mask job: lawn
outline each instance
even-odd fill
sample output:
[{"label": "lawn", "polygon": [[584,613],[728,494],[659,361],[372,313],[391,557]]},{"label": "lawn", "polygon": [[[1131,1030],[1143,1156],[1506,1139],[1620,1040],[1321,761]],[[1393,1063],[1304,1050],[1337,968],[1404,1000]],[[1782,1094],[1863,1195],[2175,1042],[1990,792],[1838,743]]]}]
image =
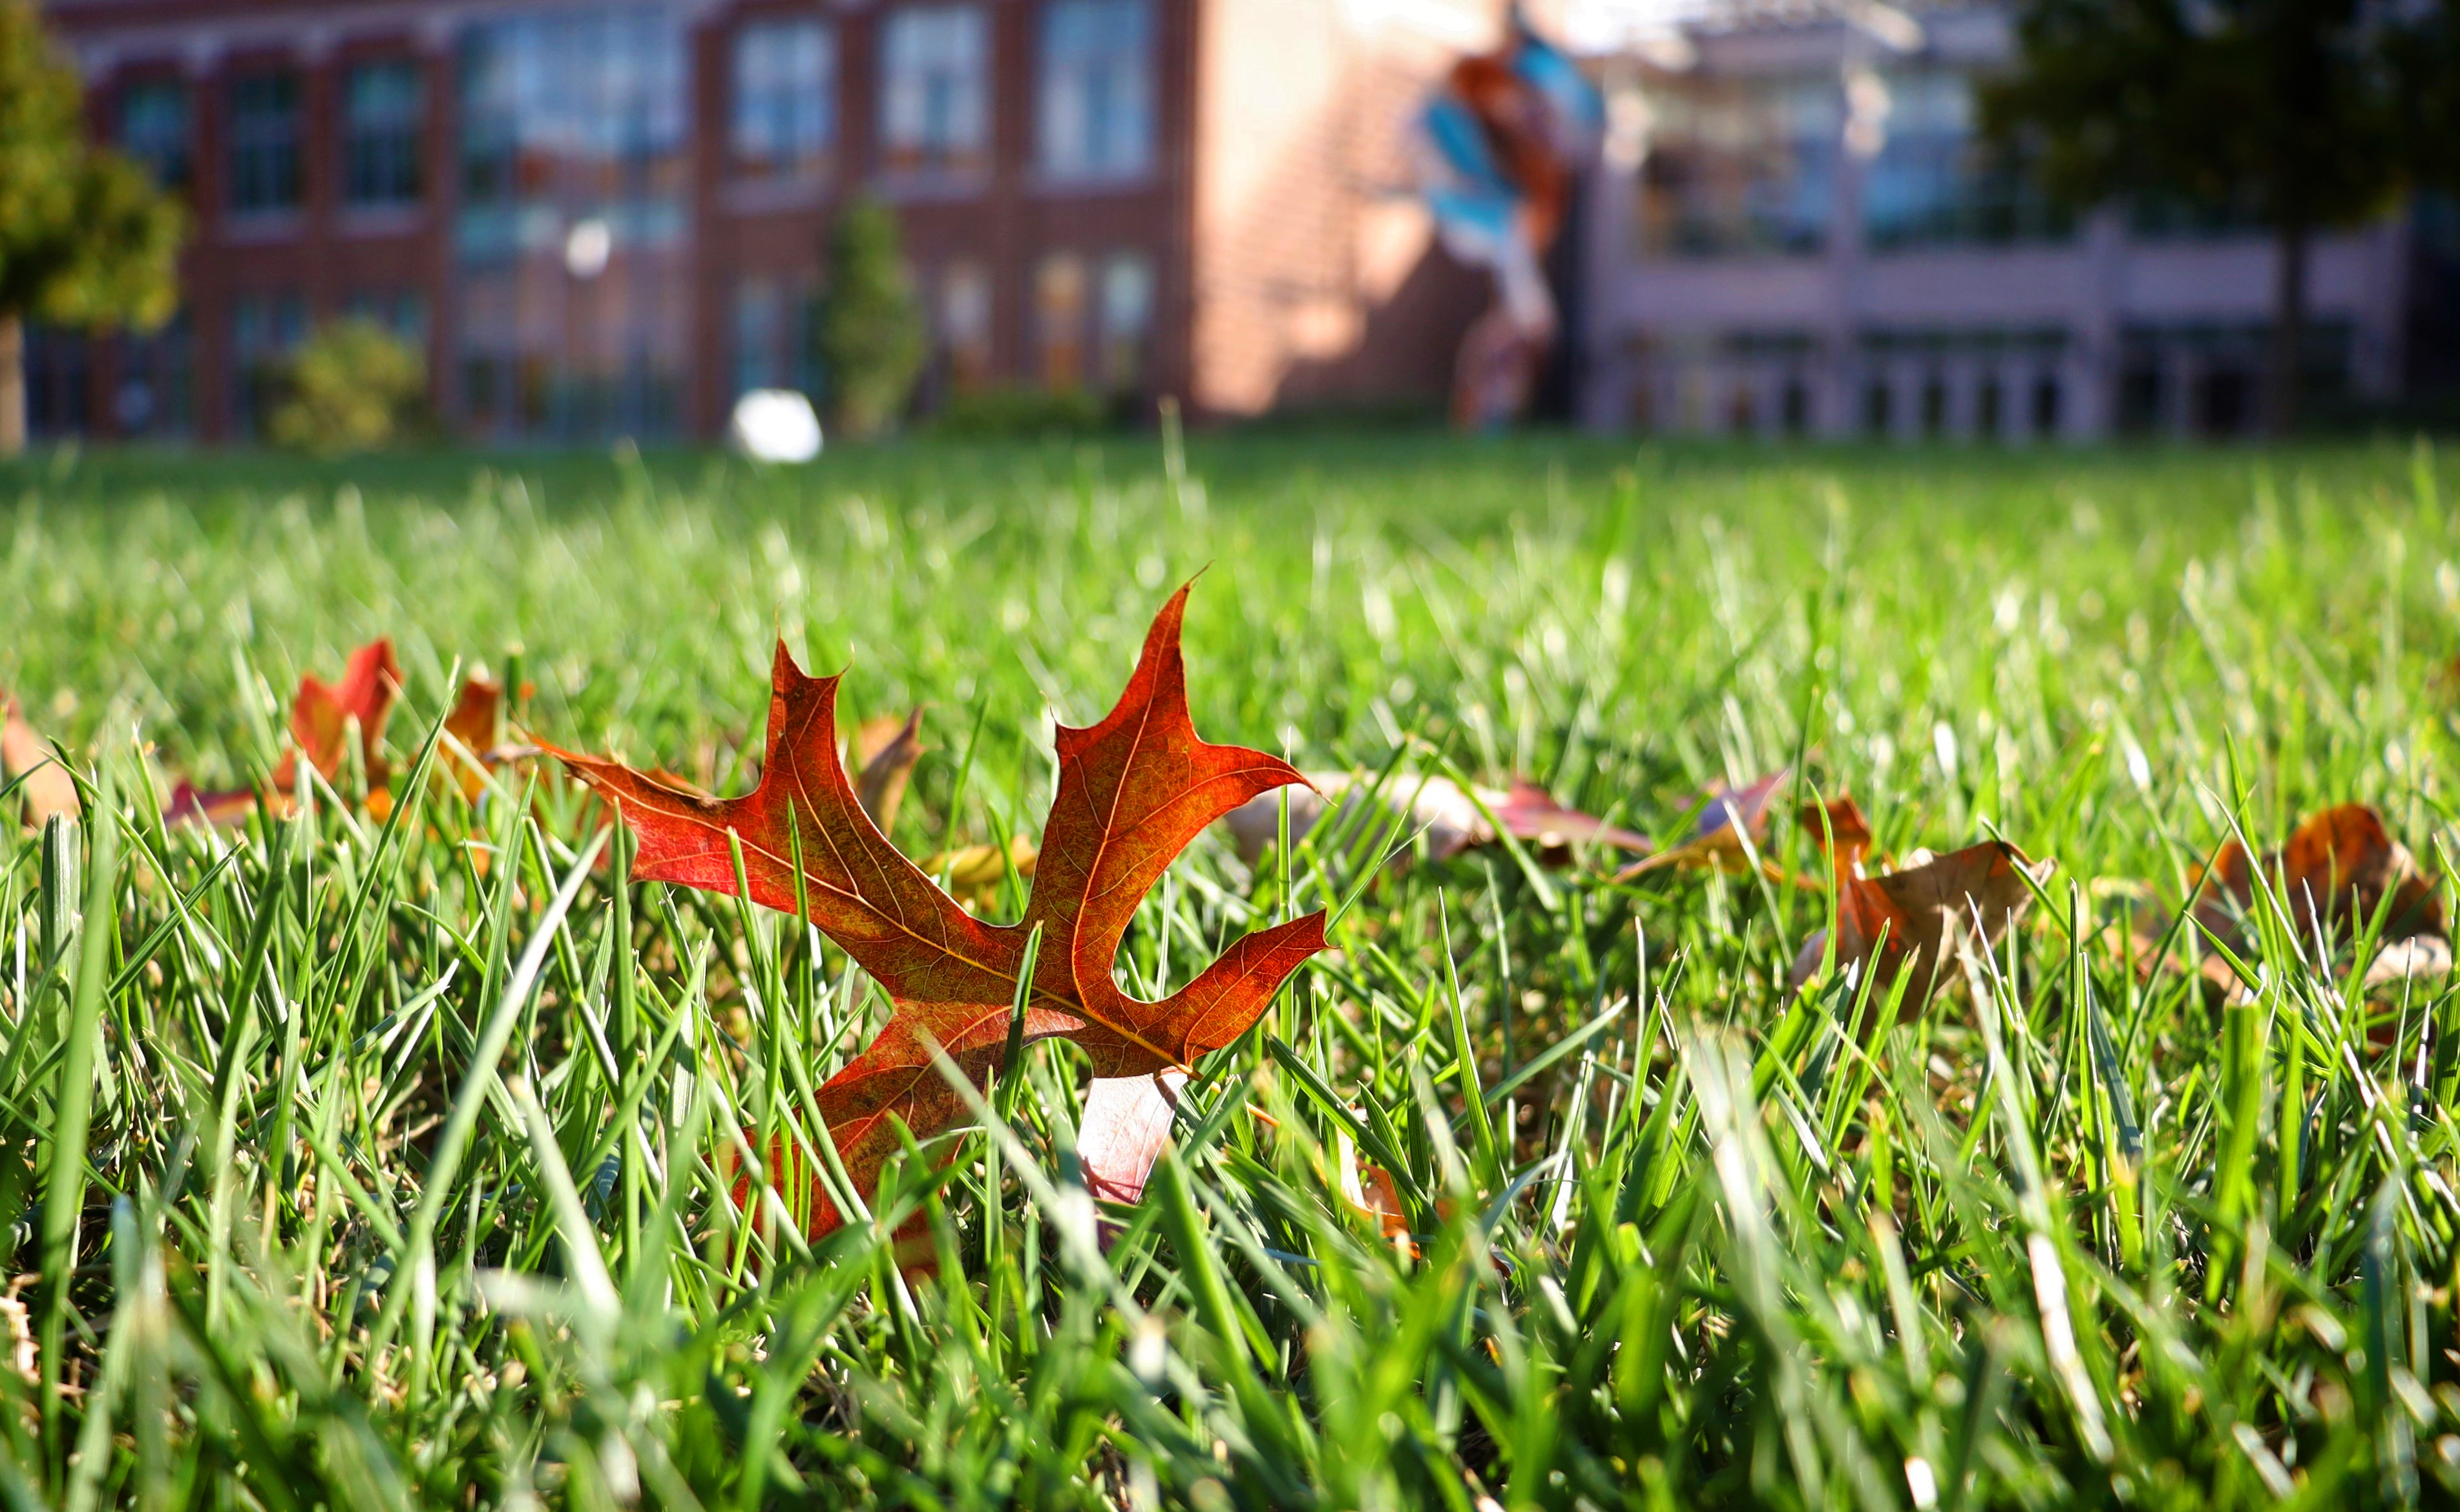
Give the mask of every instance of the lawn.
[{"label": "lawn", "polygon": [[[1876,1507],[2419,1503],[2460,1499],[2460,1009],[2448,968],[2367,983],[2384,919],[2315,919],[2281,880],[2256,888],[2234,987],[2145,961],[2129,926],[2161,922],[2233,833],[2266,850],[2328,805],[2368,802],[2448,895],[2460,856],[2460,465],[2406,441],[2284,452],[1762,451],[1399,436],[1199,437],[1177,466],[1157,441],[875,449],[770,472],[699,453],[355,461],[67,453],[0,468],[0,681],[80,768],[90,822],[43,836],[0,824],[0,1215],[13,1251],[0,1370],[0,1499],[11,1506]],[[1054,786],[1053,724],[1092,724],[1119,693],[1155,610],[1194,576],[1184,639],[1196,729],[1370,781],[1535,779],[1564,803],[1665,839],[1689,826],[1706,784],[1787,770],[1754,871],[1666,867],[1617,882],[1618,854],[1495,843],[1446,858],[1356,810],[1249,862],[1208,832],[1138,907],[1117,971],[1139,997],[1185,984],[1245,931],[1329,906],[1330,940],[1245,1035],[1201,1061],[1143,1202],[1098,1209],[1074,1159],[1087,1062],[1061,1041],[1029,1048],[992,1091],[1001,1127],[958,1126],[892,1169],[863,1220],[814,1237],[743,1217],[760,1150],[824,1143],[811,1097],[888,1012],[879,987],[791,915],[623,874],[605,811],[546,761],[508,761],[476,797],[411,775],[467,671],[529,684],[523,729],[735,794],[757,780],[774,641],[843,682],[847,723],[922,706],[927,746],[890,836],[909,857],[1039,833]],[[1793,991],[1789,969],[1838,906],[1813,802],[1848,793],[1871,820],[1873,871],[1996,838],[2052,862],[2025,917],[1924,1004],[1834,956]],[[390,636],[407,686],[385,738],[392,819],[366,810],[357,759],[293,814],[219,829],[163,820],[173,782],[251,787],[277,763],[292,688]],[[1029,880],[1002,879],[976,906],[1014,920]]]}]

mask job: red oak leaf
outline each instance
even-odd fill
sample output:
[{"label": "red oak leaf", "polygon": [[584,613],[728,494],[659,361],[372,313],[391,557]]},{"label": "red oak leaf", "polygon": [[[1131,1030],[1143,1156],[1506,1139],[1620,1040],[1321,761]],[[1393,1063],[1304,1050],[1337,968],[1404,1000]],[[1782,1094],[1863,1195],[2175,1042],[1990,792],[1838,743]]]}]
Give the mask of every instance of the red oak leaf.
[{"label": "red oak leaf", "polygon": [[[377,748],[401,686],[401,675],[389,639],[378,639],[353,651],[337,685],[328,685],[312,674],[303,674],[292,703],[288,733],[290,741],[266,781],[266,800],[275,812],[284,812],[296,790],[297,761],[303,754],[316,771],[329,780],[341,772],[349,752],[350,729],[355,721],[363,768],[370,783],[370,808],[381,818],[391,799],[382,788],[387,773]],[[217,824],[243,821],[256,799],[247,790],[201,791],[183,780],[177,785],[166,817]]]},{"label": "red oak leaf", "polygon": [[[978,921],[889,842],[864,810],[842,764],[835,711],[838,677],[809,678],[778,646],[762,777],[752,794],[721,800],[683,791],[615,761],[553,750],[576,775],[616,802],[640,841],[634,875],[730,894],[736,890],[729,833],[739,840],[752,901],[791,913],[806,899],[812,921],[888,991],[896,1011],[867,1050],[820,1089],[819,1107],[858,1188],[868,1193],[897,1141],[894,1119],[922,1138],[963,1118],[964,1104],[930,1061],[934,1042],[977,1081],[1002,1058],[1029,931],[1043,931],[1023,1037],[1067,1036],[1090,1055],[1096,1080],[1088,1125],[1114,1114],[1137,1120],[1142,1134],[1089,1125],[1079,1141],[1092,1184],[1114,1194],[1135,1190],[1168,1122],[1144,1120],[1160,1089],[1102,1087],[1113,1078],[1146,1082],[1232,1042],[1253,1023],[1286,978],[1325,943],[1321,912],[1243,937],[1181,990],[1159,1003],[1129,999],[1112,976],[1119,944],[1141,899],[1204,825],[1262,792],[1305,779],[1286,763],[1261,752],[1201,742],[1189,720],[1179,640],[1186,587],[1156,615],[1126,691],[1098,725],[1056,731],[1059,776],[1024,920],[1007,926]],[[838,1215],[814,1191],[814,1231],[835,1226]]]},{"label": "red oak leaf", "polygon": [[363,764],[372,786],[382,782],[383,767],[376,751],[402,682],[390,639],[379,639],[356,650],[349,659],[339,684],[329,686],[312,674],[303,675],[292,704],[290,729],[293,748],[275,768],[272,788],[286,796],[293,790],[296,758],[303,754],[320,774],[329,778],[340,772],[347,757],[351,723],[355,721]]}]

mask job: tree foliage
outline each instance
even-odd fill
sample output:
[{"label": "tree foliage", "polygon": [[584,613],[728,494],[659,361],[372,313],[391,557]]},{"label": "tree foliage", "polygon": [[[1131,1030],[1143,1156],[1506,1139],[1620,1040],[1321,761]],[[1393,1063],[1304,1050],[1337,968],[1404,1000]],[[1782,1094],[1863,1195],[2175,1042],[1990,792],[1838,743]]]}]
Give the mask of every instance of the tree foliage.
[{"label": "tree foliage", "polygon": [[920,313],[902,267],[898,227],[892,212],[873,199],[858,198],[840,210],[830,229],[827,274],[830,286],[822,309],[819,340],[835,423],[857,437],[876,434],[893,424],[906,404],[923,356],[923,334]]},{"label": "tree foliage", "polygon": [[1994,135],[2032,145],[2051,191],[2084,205],[2131,197],[2164,197],[2250,208],[2281,245],[2282,269],[2276,296],[2273,388],[2277,427],[2294,411],[2293,377],[2304,310],[2304,256],[2310,236],[2382,213],[2410,187],[2452,175],[2460,158],[2422,128],[2430,117],[2451,119],[2447,64],[2456,60],[2441,5],[2388,6],[2373,0],[2027,0],[2018,21],[2022,67],[1983,92],[1984,117]]},{"label": "tree foliage", "polygon": [[27,320],[84,327],[124,321],[150,328],[168,318],[176,304],[176,258],[184,226],[180,209],[156,188],[140,167],[117,152],[89,145],[85,135],[81,86],[74,67],[59,53],[29,0],[0,0],[0,325],[8,370],[0,373],[0,452],[22,443],[22,375],[17,370],[18,333]]},{"label": "tree foliage", "polygon": [[266,420],[269,439],[286,449],[326,455],[370,450],[392,444],[414,427],[426,389],[425,363],[418,351],[371,321],[351,317],[324,326],[275,375],[278,398]]}]

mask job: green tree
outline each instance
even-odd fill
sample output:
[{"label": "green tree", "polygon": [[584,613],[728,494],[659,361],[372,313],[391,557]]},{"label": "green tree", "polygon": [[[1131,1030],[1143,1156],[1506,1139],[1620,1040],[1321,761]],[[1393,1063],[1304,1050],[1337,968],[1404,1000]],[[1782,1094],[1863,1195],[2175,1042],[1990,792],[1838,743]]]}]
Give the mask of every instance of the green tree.
[{"label": "green tree", "polygon": [[320,456],[376,449],[395,442],[415,425],[427,390],[425,365],[419,351],[372,321],[350,317],[325,326],[275,374],[278,396],[267,418],[267,436],[277,446]]},{"label": "green tree", "polygon": [[2249,205],[2270,230],[2279,250],[2265,388],[2267,421],[2277,434],[2295,426],[2307,317],[2309,250],[2316,234],[2361,222],[2390,208],[2404,192],[2450,172],[2449,154],[2413,130],[2424,113],[2449,110],[2426,98],[2433,58],[2449,56],[2439,0],[2404,6],[2383,0],[2025,0],[2019,16],[2020,67],[1983,93],[1985,122],[1994,137],[2036,149],[2052,192],[2081,205],[2143,195]]},{"label": "green tree", "polygon": [[873,199],[856,198],[837,215],[829,234],[827,276],[829,284],[820,317],[819,346],[835,424],[850,437],[873,436],[895,422],[908,400],[925,351],[921,316],[904,272],[897,224],[892,212]]},{"label": "green tree", "polygon": [[124,321],[150,328],[167,319],[176,305],[176,261],[184,217],[138,165],[116,152],[95,148],[85,138],[81,83],[72,64],[58,53],[30,0],[0,0],[0,457],[22,452],[26,437],[24,351],[27,321],[91,327]]}]

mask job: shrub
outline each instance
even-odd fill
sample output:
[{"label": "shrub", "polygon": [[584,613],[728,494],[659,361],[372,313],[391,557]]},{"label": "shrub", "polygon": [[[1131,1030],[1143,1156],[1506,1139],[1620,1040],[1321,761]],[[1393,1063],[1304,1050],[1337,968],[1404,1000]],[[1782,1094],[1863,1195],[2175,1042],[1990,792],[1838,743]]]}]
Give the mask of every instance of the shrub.
[{"label": "shrub", "polygon": [[1018,385],[1005,385],[953,395],[935,416],[934,427],[943,436],[970,438],[1025,437],[1051,435],[1081,435],[1109,428],[1114,420],[1111,406],[1099,397],[1080,390],[1047,390]]},{"label": "shrub", "polygon": [[877,201],[858,197],[840,211],[830,229],[827,272],[829,284],[820,317],[819,342],[835,428],[850,437],[877,435],[894,422],[906,407],[924,354],[922,323],[902,268],[898,225],[892,213]]},{"label": "shrub", "polygon": [[417,350],[371,321],[353,317],[327,325],[273,373],[274,402],[267,416],[267,437],[285,449],[325,455],[377,449],[395,443],[414,427],[426,391],[425,363]]}]

